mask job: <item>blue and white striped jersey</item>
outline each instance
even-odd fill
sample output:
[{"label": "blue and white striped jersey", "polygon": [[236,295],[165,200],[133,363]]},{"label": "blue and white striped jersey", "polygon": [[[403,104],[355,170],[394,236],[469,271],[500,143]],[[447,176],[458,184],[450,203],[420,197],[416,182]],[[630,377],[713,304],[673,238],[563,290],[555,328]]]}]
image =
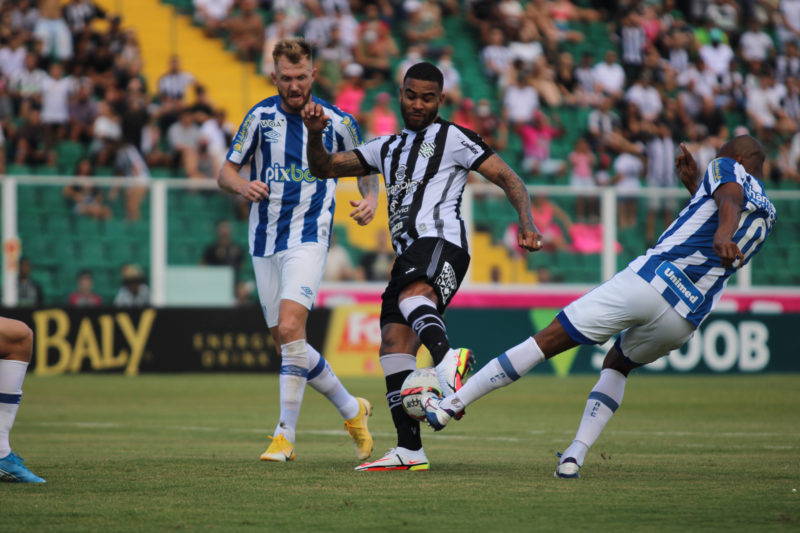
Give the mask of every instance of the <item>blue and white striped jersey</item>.
[{"label": "blue and white striped jersey", "polygon": [[[285,113],[280,106],[280,95],[275,95],[258,103],[248,112],[231,144],[226,160],[238,165],[250,162],[250,180],[261,180],[269,185],[269,200],[251,204],[249,224],[249,252],[262,258],[303,243],[319,243],[329,246],[335,203],[334,193],[337,179],[317,179],[310,174],[306,154],[307,131],[299,114]],[[358,125],[352,116],[323,100],[313,97],[314,102],[322,105],[331,120],[323,132],[323,144],[330,153],[350,150],[363,143]]]},{"label": "blue and white striped jersey", "polygon": [[718,226],[719,211],[712,195],[720,185],[730,182],[738,183],[743,189],[743,205],[738,227],[732,239],[743,253],[745,265],[758,250],[771,230],[776,219],[776,210],[765,193],[763,185],[757,178],[747,173],[742,165],[730,158],[715,158],[708,166],[701,183],[690,202],[662,235],[654,247],[629,263],[629,267],[650,284],[674,307],[677,312],[695,325],[699,325],[718,301],[731,274],[737,270],[733,267],[723,268],[720,259],[713,250],[713,238]]}]

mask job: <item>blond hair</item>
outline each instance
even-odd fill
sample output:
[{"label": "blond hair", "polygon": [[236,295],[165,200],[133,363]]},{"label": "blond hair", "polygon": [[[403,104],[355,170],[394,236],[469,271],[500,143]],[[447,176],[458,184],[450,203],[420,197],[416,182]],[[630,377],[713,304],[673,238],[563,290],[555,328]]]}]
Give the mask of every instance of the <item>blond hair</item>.
[{"label": "blond hair", "polygon": [[304,38],[290,38],[279,41],[274,47],[272,53],[273,60],[277,64],[280,57],[285,57],[293,64],[299,63],[304,58],[308,58],[310,62],[312,55],[312,49],[309,43]]}]

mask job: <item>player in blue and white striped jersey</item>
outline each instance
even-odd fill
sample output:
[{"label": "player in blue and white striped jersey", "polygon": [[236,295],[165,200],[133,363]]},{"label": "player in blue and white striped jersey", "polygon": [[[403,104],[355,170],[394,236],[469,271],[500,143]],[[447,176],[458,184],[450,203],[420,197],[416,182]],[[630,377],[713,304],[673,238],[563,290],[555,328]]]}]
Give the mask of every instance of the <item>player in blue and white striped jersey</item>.
[{"label": "player in blue and white striped jersey", "polygon": [[580,344],[602,344],[619,332],[615,343],[606,356],[600,378],[590,394],[576,437],[563,454],[555,475],[566,478],[577,477],[585,456],[622,400],[627,377],[631,370],[654,361],[687,342],[697,327],[718,301],[729,277],[758,251],[771,230],[776,218],[775,208],[766,195],[760,179],[764,160],[764,148],[752,137],[746,135],[734,138],[723,146],[698,184],[696,163],[683,144],[676,161],[682,182],[692,194],[691,201],[653,247],[609,280],[566,307],[548,327],[489,362],[457,392],[441,401],[431,397],[424,404],[428,421],[436,430],[441,429],[467,405],[495,389],[512,383],[539,363]]},{"label": "player in blue and white striped jersey", "polygon": [[[330,153],[351,150],[362,143],[359,129],[354,117],[311,95],[311,89],[316,70],[312,66],[310,45],[302,39],[287,39],[278,43],[273,50],[275,72],[272,77],[279,93],[256,104],[247,114],[234,138],[217,180],[221,188],[250,200],[249,243],[260,301],[268,327],[281,352],[280,391],[281,414],[270,445],[260,459],[267,461],[286,461],[294,459],[295,431],[306,383],[325,395],[339,410],[356,445],[357,455],[362,460],[370,455],[374,443],[365,424],[372,408],[368,401],[353,396],[345,389],[324,359],[306,340],[306,322],[320,285],[329,246],[335,206],[335,180],[318,180],[309,172],[305,146],[308,134],[300,114],[306,103],[312,100],[325,108],[332,120],[324,132],[324,146]],[[377,175],[359,178],[358,185],[364,199],[350,202],[354,208],[350,216],[363,226],[374,218],[378,189]],[[239,175],[240,167],[250,162],[249,181]]]}]

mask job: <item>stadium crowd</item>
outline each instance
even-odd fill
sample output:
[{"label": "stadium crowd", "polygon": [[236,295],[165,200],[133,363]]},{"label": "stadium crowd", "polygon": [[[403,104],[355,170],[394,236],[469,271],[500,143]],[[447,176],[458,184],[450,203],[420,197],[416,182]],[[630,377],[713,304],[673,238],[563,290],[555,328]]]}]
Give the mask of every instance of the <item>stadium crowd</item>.
[{"label": "stadium crowd", "polygon": [[[193,0],[192,16],[209,38],[224,39],[243,61],[255,61],[266,76],[272,71],[271,45],[289,35],[304,35],[314,46],[318,73],[314,92],[357,117],[366,139],[398,130],[398,110],[393,94],[407,67],[422,58],[434,61],[444,73],[446,101],[442,115],[479,133],[489,145],[505,155],[518,149],[518,170],[528,183],[614,186],[620,190],[619,228],[636,228],[639,202],[623,193],[643,186],[677,187],[673,164],[677,143],[687,141],[702,170],[727,138],[747,130],[763,141],[768,154],[765,174],[773,186],[790,187],[800,185],[800,0],[619,0],[615,2],[556,0]],[[64,189],[64,198],[81,217],[139,219],[144,187],[125,188],[124,213],[114,213],[104,195],[117,193],[92,186],[91,177],[113,175],[145,180],[153,173],[201,179],[215,176],[233,133],[231,124],[192,74],[181,69],[179,56],[172,57],[159,80],[145,79],[136,31],[89,0],[4,0],[0,10],[0,173],[68,174],[87,178]],[[556,250],[578,242],[572,226],[592,236],[599,217],[597,203],[581,196],[575,206],[548,202],[571,213],[554,223],[568,234],[553,241]],[[462,77],[465,65],[445,27],[456,17],[480,50],[475,59],[492,94],[475,97],[474,80]],[[655,200],[647,203],[647,240],[657,235],[656,216],[669,223],[677,205]],[[356,267],[342,269],[345,279],[364,279]]]}]

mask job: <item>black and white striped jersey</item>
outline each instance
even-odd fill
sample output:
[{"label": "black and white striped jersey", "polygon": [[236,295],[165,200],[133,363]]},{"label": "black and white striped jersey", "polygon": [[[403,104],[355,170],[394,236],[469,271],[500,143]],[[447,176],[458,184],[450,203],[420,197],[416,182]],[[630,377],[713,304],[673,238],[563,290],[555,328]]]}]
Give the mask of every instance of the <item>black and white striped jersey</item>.
[{"label": "black and white striped jersey", "polygon": [[475,132],[439,118],[422,131],[416,132],[405,129],[399,134],[378,137],[354,150],[364,166],[383,175],[387,192],[389,224],[393,245],[397,254],[402,254],[412,242],[422,237],[439,237],[469,251],[466,226],[461,213],[462,196],[469,171],[475,170],[494,153]]}]

